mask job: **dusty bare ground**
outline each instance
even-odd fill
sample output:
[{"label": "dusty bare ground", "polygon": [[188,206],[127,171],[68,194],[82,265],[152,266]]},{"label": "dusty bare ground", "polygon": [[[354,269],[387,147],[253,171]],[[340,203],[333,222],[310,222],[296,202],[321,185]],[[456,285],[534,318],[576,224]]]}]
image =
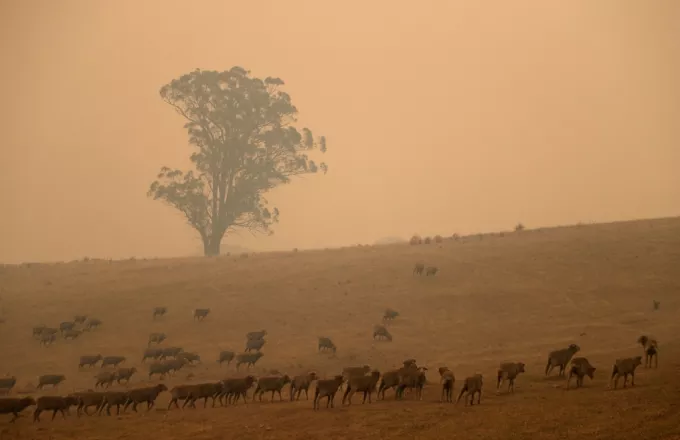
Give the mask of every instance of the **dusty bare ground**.
[{"label": "dusty bare ground", "polygon": [[[92,387],[95,372],[76,368],[80,354],[123,355],[143,372],[133,378],[132,387],[148,382],[140,358],[150,332],[167,332],[166,346],[176,345],[200,353],[204,364],[179,372],[167,385],[236,375],[234,366],[219,368],[215,360],[220,349],[243,350],[246,331],[266,329],[269,333],[256,374],[275,368],[293,375],[316,369],[323,377],[335,374],[344,366],[367,363],[384,371],[411,357],[432,368],[423,401],[395,401],[391,391],[386,400],[362,406],[357,396],[352,407],[342,407],[312,412],[312,401],[247,403],[236,407],[165,411],[169,395],[158,398],[159,409],[147,413],[48,420],[33,425],[28,412],[13,426],[6,415],[0,422],[0,439],[33,438],[223,439],[297,438],[316,439],[410,438],[523,439],[583,438],[598,439],[680,439],[680,315],[680,219],[659,220],[542,230],[418,246],[398,245],[256,255],[245,259],[230,257],[207,259],[73,263],[0,268],[0,303],[5,321],[0,327],[0,371],[19,376],[18,389],[35,382],[38,374],[63,373],[68,377],[57,393]],[[547,351],[576,342],[599,371],[581,390],[565,390],[563,380],[543,378]],[[639,369],[636,388],[612,391],[606,387],[614,358],[642,354],[635,341],[641,333],[654,334],[662,344],[659,369]],[[446,364],[456,372],[458,390],[464,376],[480,371],[486,378],[481,406],[440,404],[436,367]],[[104,320],[104,326],[73,341],[58,340],[52,347],[42,348],[31,336],[31,327],[40,323],[54,326],[80,312]],[[528,372],[517,380],[515,395],[494,394],[494,373],[499,361],[526,361]],[[390,327],[394,342],[372,342],[371,332],[386,306],[402,312]],[[417,260],[440,267],[437,277],[414,277],[410,269]],[[332,337],[339,348],[337,357],[316,352],[317,336]],[[203,322],[193,322],[190,311],[197,307],[210,307],[213,313]],[[168,316],[153,322],[150,313],[154,306],[168,306]],[[660,310],[652,311],[652,299],[662,301]]]}]

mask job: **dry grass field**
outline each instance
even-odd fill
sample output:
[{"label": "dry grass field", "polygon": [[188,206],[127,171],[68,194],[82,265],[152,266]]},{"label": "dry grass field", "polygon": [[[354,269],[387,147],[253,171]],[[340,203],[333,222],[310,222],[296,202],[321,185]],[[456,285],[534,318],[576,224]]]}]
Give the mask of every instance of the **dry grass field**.
[{"label": "dry grass field", "polygon": [[[266,329],[268,334],[263,357],[253,370],[260,376],[273,368],[293,375],[316,369],[322,377],[337,374],[345,366],[367,364],[384,371],[411,357],[430,368],[423,401],[416,401],[412,394],[397,402],[389,391],[386,400],[363,405],[357,395],[352,406],[342,406],[337,396],[335,409],[312,410],[312,400],[273,402],[252,403],[204,409],[167,410],[168,393],[159,396],[158,409],[114,416],[71,417],[32,423],[29,410],[13,425],[9,416],[0,416],[0,439],[292,439],[574,439],[680,439],[680,218],[536,230],[418,246],[394,245],[252,255],[248,258],[231,257],[112,262],[100,261],[0,267],[0,304],[5,322],[0,325],[0,372],[18,376],[17,390],[35,383],[38,374],[63,373],[68,379],[53,394],[93,387],[95,371],[77,369],[80,354],[123,355],[140,370],[130,387],[148,382],[141,359],[150,332],[166,332],[165,346],[179,346],[199,353],[204,361],[164,381],[168,386],[236,375],[234,365],[219,367],[216,361],[220,349],[243,350],[247,331]],[[543,377],[548,351],[577,343],[598,370],[582,389],[566,390],[562,379]],[[608,390],[608,377],[615,358],[643,354],[635,339],[642,333],[655,335],[660,342],[660,368],[639,368],[635,388]],[[448,365],[457,374],[456,392],[466,375],[483,372],[486,388],[480,406],[440,404],[437,366]],[[72,341],[59,340],[49,348],[41,347],[30,333],[35,324],[55,326],[77,314],[101,318],[103,326]],[[495,371],[500,361],[524,361],[528,371],[517,379],[515,395],[495,393]],[[393,342],[372,341],[372,329],[388,306],[402,313],[390,326]],[[330,336],[338,346],[337,356],[317,353],[317,336]],[[418,261],[441,268],[435,277],[413,276],[412,267]],[[212,308],[204,322],[192,321],[193,308]],[[168,315],[154,321],[151,315],[154,306],[168,306]],[[659,311],[652,311],[652,299],[662,302]]]}]

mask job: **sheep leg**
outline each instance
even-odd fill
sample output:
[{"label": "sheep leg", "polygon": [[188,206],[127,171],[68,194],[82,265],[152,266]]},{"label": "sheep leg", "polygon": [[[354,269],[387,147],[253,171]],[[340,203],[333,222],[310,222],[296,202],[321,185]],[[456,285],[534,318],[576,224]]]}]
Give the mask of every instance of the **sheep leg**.
[{"label": "sheep leg", "polygon": [[34,422],[39,421],[40,421],[40,415],[41,411],[40,409],[36,409],[34,412]]}]

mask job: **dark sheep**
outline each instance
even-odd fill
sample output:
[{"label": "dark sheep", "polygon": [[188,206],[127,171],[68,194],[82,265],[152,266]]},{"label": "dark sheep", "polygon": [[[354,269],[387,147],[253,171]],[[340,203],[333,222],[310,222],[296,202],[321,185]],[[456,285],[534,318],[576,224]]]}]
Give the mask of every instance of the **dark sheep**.
[{"label": "dark sheep", "polygon": [[125,411],[126,405],[129,400],[129,393],[125,391],[108,391],[104,393],[103,401],[99,409],[100,416],[102,412],[106,408],[107,415],[111,415],[110,410],[112,406],[116,406],[116,414],[120,414],[120,407],[123,406],[123,412]]},{"label": "dark sheep", "polygon": [[299,375],[294,377],[291,382],[290,397],[291,402],[296,399],[299,400],[303,390],[305,393],[306,398],[308,401],[308,390],[312,382],[316,380],[317,376],[316,372],[310,372],[305,375]]},{"label": "dark sheep", "polygon": [[221,351],[219,355],[219,358],[217,362],[221,365],[222,363],[226,361],[229,365],[232,360],[234,359],[235,355],[236,354],[232,351]]},{"label": "dark sheep", "polygon": [[85,355],[80,357],[79,368],[81,368],[85,366],[92,367],[96,366],[97,363],[102,360],[102,356],[99,354],[97,355]]},{"label": "dark sheep", "polygon": [[0,378],[0,388],[6,389],[10,389],[10,390],[15,386],[17,381],[15,376],[6,376],[8,377],[4,377]]},{"label": "dark sheep", "polygon": [[162,343],[167,337],[164,333],[151,333],[149,336],[147,345],[149,346],[153,343],[158,344]]},{"label": "dark sheep", "polygon": [[20,417],[20,413],[26,408],[31,406],[36,405],[35,399],[31,397],[26,397],[22,398],[0,398],[0,414],[12,414],[13,418],[11,419],[10,423],[14,423],[16,419]]},{"label": "dark sheep", "polygon": [[559,376],[563,376],[567,365],[571,359],[580,349],[579,345],[574,344],[570,344],[567,348],[550,352],[545,370],[545,376],[549,375],[553,368],[559,367]]},{"label": "dark sheep", "polygon": [[160,357],[162,359],[171,358],[175,358],[184,350],[180,347],[168,347],[162,349],[162,353]]},{"label": "dark sheep", "polygon": [[326,337],[319,337],[318,340],[318,351],[325,351],[329,350],[333,352],[334,353],[336,353],[336,347],[335,345],[330,338]]},{"label": "dark sheep", "polygon": [[509,383],[508,386],[508,392],[514,392],[514,382],[517,376],[521,373],[525,373],[525,364],[521,362],[516,363],[512,362],[506,363],[501,363],[497,372],[497,390],[499,390],[504,380],[507,379]]},{"label": "dark sheep", "polygon": [[259,339],[263,339],[267,334],[267,330],[262,330],[260,331],[253,331],[246,334],[246,339],[249,340],[255,339],[255,340]]},{"label": "dark sheep", "polygon": [[382,339],[389,341],[392,341],[392,336],[390,333],[384,326],[380,325],[376,325],[374,328],[373,333],[373,339],[381,340]]},{"label": "dark sheep", "polygon": [[147,358],[157,359],[155,360],[160,359],[163,354],[163,349],[161,348],[148,348],[144,350],[142,361],[143,363]]},{"label": "dark sheep", "polygon": [[315,392],[313,404],[314,411],[319,409],[319,400],[324,397],[327,397],[327,409],[329,406],[334,409],[334,399],[337,392],[344,380],[343,375],[338,375],[331,379],[318,380]]},{"label": "dark sheep", "polygon": [[102,387],[106,386],[107,388],[111,386],[113,382],[117,380],[117,373],[104,371],[99,373],[95,377],[96,381],[95,385],[95,389],[100,386]]},{"label": "dark sheep", "polygon": [[90,330],[98,328],[102,325],[102,321],[100,319],[96,318],[91,318],[86,322],[85,327],[86,330]]},{"label": "dark sheep", "polygon": [[260,358],[265,355],[259,351],[255,353],[243,353],[236,356],[236,366],[238,372],[240,365],[246,364],[248,368],[255,365]]},{"label": "dark sheep", "polygon": [[342,403],[345,404],[346,400],[348,405],[350,406],[352,397],[356,392],[363,392],[364,395],[362,403],[366,403],[366,397],[371,404],[371,394],[375,389],[379,379],[380,379],[380,372],[374,369],[369,376],[360,376],[351,377],[348,381],[347,387],[343,397]]},{"label": "dark sheep", "polygon": [[47,385],[51,385],[52,387],[56,387],[62,382],[66,379],[64,375],[43,375],[38,377],[38,383],[37,388],[40,389]]},{"label": "dark sheep", "polygon": [[58,411],[60,412],[65,420],[69,408],[72,406],[77,406],[79,403],[79,399],[74,396],[58,397],[60,396],[41,396],[36,401],[36,408],[34,412],[34,422],[40,421],[40,414],[44,411],[53,411],[52,418],[53,421]]},{"label": "dark sheep", "polygon": [[154,386],[134,389],[129,391],[127,395],[128,399],[124,407],[124,412],[131,405],[134,412],[137,412],[137,404],[147,402],[147,412],[155,405],[155,401],[160,393],[169,389],[163,384],[159,384]]},{"label": "dark sheep", "polygon": [[209,307],[205,309],[195,309],[193,312],[193,316],[194,320],[198,320],[201,321],[207,317],[210,312],[210,311]]},{"label": "dark sheep", "polygon": [[155,307],[153,310],[153,319],[164,316],[167,312],[167,308],[165,307]]},{"label": "dark sheep", "polygon": [[281,376],[271,376],[263,377],[259,379],[255,390],[253,394],[253,402],[255,399],[255,395],[259,393],[259,400],[262,401],[262,395],[266,392],[272,391],[271,401],[273,402],[275,393],[279,393],[280,401],[283,401],[281,391],[285,385],[291,382],[290,376],[286,375]]},{"label": "dark sheep", "polygon": [[249,352],[253,350],[257,351],[259,352],[265,343],[265,339],[248,339],[246,345],[245,352]]},{"label": "dark sheep", "polygon": [[71,340],[75,339],[80,336],[82,332],[79,330],[73,329],[69,329],[71,330],[64,330],[62,333],[63,338],[66,339],[71,339]]},{"label": "dark sheep", "polygon": [[77,324],[81,324],[81,325],[85,323],[87,319],[87,316],[85,315],[76,315],[73,321]]},{"label": "dark sheep", "polygon": [[120,364],[126,361],[126,357],[124,356],[106,356],[102,358],[102,360],[101,369],[109,365],[116,367]]},{"label": "dark sheep", "polygon": [[481,398],[483,383],[483,378],[481,374],[476,374],[473,376],[465,378],[464,384],[458,397],[455,403],[458,403],[463,395],[463,394],[467,393],[465,400],[465,405],[468,406],[468,396],[469,398],[469,402],[471,406],[474,405],[474,398],[475,394],[478,394],[478,404],[482,403],[481,402]]},{"label": "dark sheep", "polygon": [[59,328],[60,332],[63,334],[64,331],[69,330],[73,330],[75,327],[75,322],[61,322]]},{"label": "dark sheep", "polygon": [[134,367],[130,367],[132,368],[120,368],[115,372],[117,383],[120,384],[121,380],[125,380],[128,384],[133,374],[134,375],[137,371],[138,370]]},{"label": "dark sheep", "polygon": [[226,403],[237,403],[241,396],[246,404],[247,400],[247,392],[256,380],[255,376],[249,375],[243,378],[230,378],[222,381],[222,391],[219,396],[220,403],[223,405],[222,398],[226,396]]}]

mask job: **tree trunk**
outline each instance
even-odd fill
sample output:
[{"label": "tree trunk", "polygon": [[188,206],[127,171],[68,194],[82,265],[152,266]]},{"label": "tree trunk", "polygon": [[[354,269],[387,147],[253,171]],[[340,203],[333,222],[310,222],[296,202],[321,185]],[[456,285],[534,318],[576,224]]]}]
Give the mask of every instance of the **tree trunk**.
[{"label": "tree trunk", "polygon": [[203,238],[204,250],[204,256],[220,256],[220,251],[222,235],[213,234],[213,236],[208,236]]}]

